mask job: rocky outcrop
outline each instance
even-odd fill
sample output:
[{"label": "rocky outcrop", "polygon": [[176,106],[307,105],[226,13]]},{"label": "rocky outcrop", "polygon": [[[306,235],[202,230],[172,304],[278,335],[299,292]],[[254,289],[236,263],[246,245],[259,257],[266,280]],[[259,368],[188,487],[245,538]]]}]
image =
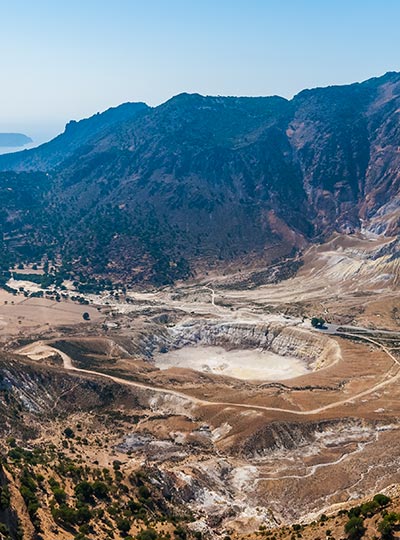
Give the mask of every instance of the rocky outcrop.
[{"label": "rocky outcrop", "polygon": [[259,458],[265,456],[273,457],[274,453],[281,454],[287,451],[299,450],[314,447],[315,453],[331,447],[344,445],[351,442],[361,442],[374,439],[376,435],[376,426],[372,423],[368,424],[356,419],[343,419],[327,420],[316,422],[273,422],[267,424],[236,447],[236,452],[249,458]]}]

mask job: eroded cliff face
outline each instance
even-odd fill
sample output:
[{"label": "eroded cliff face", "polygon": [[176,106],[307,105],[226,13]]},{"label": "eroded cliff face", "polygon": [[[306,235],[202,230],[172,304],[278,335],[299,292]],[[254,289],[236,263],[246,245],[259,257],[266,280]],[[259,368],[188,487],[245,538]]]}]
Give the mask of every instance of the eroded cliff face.
[{"label": "eroded cliff face", "polygon": [[228,350],[237,349],[260,349],[267,350],[279,355],[294,357],[306,362],[311,369],[319,369],[339,360],[341,356],[339,344],[328,336],[314,333],[302,328],[274,322],[258,324],[197,320],[177,325],[169,330],[169,342],[164,345],[170,349],[178,349],[186,346],[203,345],[220,346]]},{"label": "eroded cliff face", "polygon": [[362,84],[354,84],[347,87],[331,87],[302,92],[294,98],[295,112],[287,131],[295,157],[301,168],[304,186],[311,206],[315,212],[314,223],[318,231],[326,236],[326,232],[337,230],[347,233],[355,232],[364,227],[378,234],[395,234],[399,229],[399,204],[400,160],[399,156],[400,132],[399,112],[400,98],[400,75],[388,72],[384,77],[370,80]]},{"label": "eroded cliff face", "polygon": [[40,366],[33,363],[23,362],[19,359],[10,355],[6,357],[0,358],[0,435],[5,436],[10,433],[15,434],[22,438],[34,438],[39,431],[40,419],[50,418],[57,414],[81,410],[98,409],[113,403],[125,397],[128,391],[121,386],[102,380],[91,380],[87,377],[78,375],[76,376],[68,374],[59,367]]}]

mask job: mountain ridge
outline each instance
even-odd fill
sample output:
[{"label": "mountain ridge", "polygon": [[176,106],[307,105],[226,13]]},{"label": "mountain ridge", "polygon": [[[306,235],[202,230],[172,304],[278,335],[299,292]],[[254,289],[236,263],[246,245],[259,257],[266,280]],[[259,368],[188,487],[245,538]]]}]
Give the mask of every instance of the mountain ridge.
[{"label": "mountain ridge", "polygon": [[45,171],[58,165],[65,159],[72,155],[75,151],[89,143],[92,138],[99,132],[106,130],[121,121],[133,118],[138,113],[148,108],[146,104],[138,102],[139,103],[125,103],[118,106],[110,108],[103,112],[91,116],[78,121],[72,120],[68,122],[63,133],[36,148],[2,156],[0,167],[3,170],[11,169],[18,171]]},{"label": "mountain ridge", "polygon": [[[152,109],[143,104],[130,110],[127,118],[120,109],[117,121],[110,122],[101,115],[69,126],[63,134],[43,147],[23,153],[0,157],[0,169],[5,170],[14,158],[14,173],[23,170],[48,172],[50,180],[42,196],[49,214],[44,221],[52,225],[38,228],[41,242],[53,244],[63,259],[73,260],[87,272],[99,274],[111,273],[119,279],[152,280],[162,283],[182,277],[200,265],[245,260],[270,262],[303,249],[308,243],[327,239],[334,231],[349,234],[366,229],[371,233],[393,235],[399,231],[400,127],[400,73],[392,72],[364,82],[302,91],[291,100],[278,97],[213,97],[183,93]],[[69,136],[73,142],[61,149]]]},{"label": "mountain ridge", "polygon": [[[388,71],[384,75],[370,78],[361,82],[356,82],[344,85],[332,85],[309,88],[302,90],[289,99],[278,95],[264,96],[239,96],[203,95],[199,93],[182,92],[174,96],[157,106],[151,107],[142,102],[127,102],[115,107],[112,107],[102,112],[98,112],[91,116],[77,121],[72,120],[66,124],[65,130],[53,139],[33,149],[20,151],[4,156],[0,156],[0,171],[11,170],[44,170],[34,166],[29,169],[24,168],[20,169],[18,165],[18,161],[26,161],[29,155],[32,155],[41,149],[47,148],[62,137],[66,135],[70,135],[74,128],[86,125],[91,128],[97,119],[107,119],[107,117],[112,117],[116,113],[117,118],[109,122],[104,122],[106,128],[120,122],[128,121],[136,115],[137,110],[131,115],[127,114],[123,119],[123,114],[127,109],[136,107],[145,111],[149,111],[167,106],[177,101],[209,100],[220,101],[229,100],[239,102],[243,102],[275,100],[289,104],[305,96],[310,93],[317,93],[320,91],[333,91],[336,89],[348,88],[360,86],[372,86],[377,82],[381,82],[390,81],[391,79],[400,80],[400,72],[394,71]],[[97,129],[87,138],[89,139],[96,136]]]}]

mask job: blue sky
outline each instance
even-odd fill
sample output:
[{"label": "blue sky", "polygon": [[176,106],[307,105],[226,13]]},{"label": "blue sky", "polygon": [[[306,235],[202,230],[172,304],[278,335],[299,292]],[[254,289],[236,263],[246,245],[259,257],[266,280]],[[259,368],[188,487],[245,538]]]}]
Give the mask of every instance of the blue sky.
[{"label": "blue sky", "polygon": [[156,105],[183,91],[217,95],[263,95],[278,94],[289,98],[303,88],[353,82],[382,74],[389,70],[400,70],[400,0],[95,0],[0,0],[0,64],[1,68],[0,103],[0,131],[20,130],[42,140],[61,131],[69,119],[78,119],[126,101],[145,101],[151,105]]}]

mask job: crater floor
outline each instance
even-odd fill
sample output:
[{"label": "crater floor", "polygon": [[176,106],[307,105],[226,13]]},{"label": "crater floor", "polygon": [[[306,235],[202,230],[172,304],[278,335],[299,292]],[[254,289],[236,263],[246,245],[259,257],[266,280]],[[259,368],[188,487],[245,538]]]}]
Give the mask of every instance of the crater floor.
[{"label": "crater floor", "polygon": [[290,379],[305,374],[309,371],[305,362],[290,356],[282,356],[269,351],[264,351],[259,349],[235,350],[228,351],[218,346],[187,346],[180,349],[172,350],[165,353],[159,353],[155,358],[155,366],[163,370],[174,367],[191,369],[202,372],[229,376],[244,380],[253,380],[270,381]]}]

